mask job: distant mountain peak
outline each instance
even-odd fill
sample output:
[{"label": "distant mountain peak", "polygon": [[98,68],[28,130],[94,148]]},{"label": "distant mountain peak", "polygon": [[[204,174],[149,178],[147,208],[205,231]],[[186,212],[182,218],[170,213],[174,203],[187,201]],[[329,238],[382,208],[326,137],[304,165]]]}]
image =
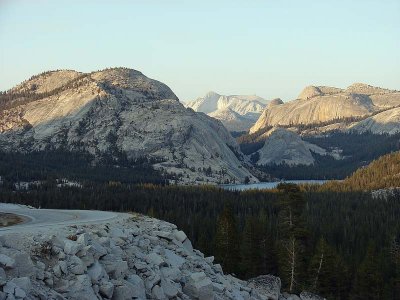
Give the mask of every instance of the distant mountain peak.
[{"label": "distant mountain peak", "polygon": [[214,92],[209,92],[203,97],[198,98],[194,101],[188,102],[186,106],[191,108],[196,111],[203,112],[221,121],[229,130],[236,131],[241,131],[248,130],[254,123],[265,107],[264,99],[255,95],[221,95]]}]

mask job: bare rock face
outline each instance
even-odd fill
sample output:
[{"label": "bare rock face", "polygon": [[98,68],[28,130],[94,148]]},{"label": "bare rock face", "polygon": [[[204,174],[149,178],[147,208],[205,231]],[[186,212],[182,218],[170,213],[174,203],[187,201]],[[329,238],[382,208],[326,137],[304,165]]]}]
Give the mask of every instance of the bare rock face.
[{"label": "bare rock face", "polygon": [[[0,144],[3,149],[10,151],[32,151],[57,149],[61,148],[72,151],[86,151],[96,156],[109,155],[114,156],[123,151],[130,159],[149,158],[159,161],[154,166],[168,173],[182,174],[182,180],[189,182],[199,182],[242,181],[247,176],[255,180],[238,159],[241,155],[238,145],[219,121],[184,107],[168,86],[145,76],[139,71],[123,68],[115,68],[91,73],[80,73],[73,71],[62,71],[46,72],[20,84],[7,94],[11,97],[4,103],[0,103]],[[210,166],[212,175],[197,171]]]},{"label": "bare rock face", "polygon": [[233,95],[227,96],[218,94],[214,92],[209,92],[203,97],[187,103],[186,106],[191,108],[196,111],[205,113],[212,117],[221,121],[228,130],[233,131],[246,131],[253,125],[260,115],[266,105],[263,98],[253,95]]},{"label": "bare rock face", "polygon": [[292,101],[279,105],[272,105],[267,107],[261,115],[254,126],[250,130],[250,134],[269,126],[312,124],[316,124],[330,122],[341,119],[357,117],[362,118],[366,118],[387,108],[400,106],[400,93],[397,91],[389,90],[358,83],[350,86],[345,90],[337,88],[324,86],[310,86],[305,88],[299,95],[297,100]]},{"label": "bare rock face", "polygon": [[327,152],[323,149],[313,144],[303,141],[298,134],[289,130],[282,128],[274,128],[266,133],[266,138],[264,146],[258,151],[259,155],[259,159],[256,163],[260,165],[281,164],[284,163],[288,165],[310,165],[314,163],[312,152],[322,155],[327,155]]},{"label": "bare rock face", "polygon": [[208,114],[209,116],[213,118],[221,121],[225,127],[226,128],[230,131],[247,131],[250,127],[254,125],[255,121],[255,118],[251,116],[249,117],[243,116],[236,112],[230,108],[226,108],[222,109],[219,109],[215,111]]},{"label": "bare rock face", "polygon": [[360,133],[369,131],[376,134],[395,134],[400,132],[400,106],[377,114],[359,122],[349,128],[350,131],[355,131]]}]

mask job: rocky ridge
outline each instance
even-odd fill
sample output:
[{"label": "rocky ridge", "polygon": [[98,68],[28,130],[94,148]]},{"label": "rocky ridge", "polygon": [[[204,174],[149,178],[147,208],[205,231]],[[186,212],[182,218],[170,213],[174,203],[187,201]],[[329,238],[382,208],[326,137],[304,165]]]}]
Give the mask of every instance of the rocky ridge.
[{"label": "rocky ridge", "polygon": [[71,225],[60,228],[35,228],[30,231],[11,233],[0,232],[0,299],[117,299],[198,299],[202,300],[215,299],[233,299],[242,300],[251,299],[268,300],[289,299],[316,300],[323,299],[310,293],[304,292],[298,296],[280,292],[281,283],[279,278],[268,275],[257,277],[247,282],[225,274],[219,264],[214,264],[214,257],[206,257],[199,251],[194,249],[184,232],[178,230],[173,224],[140,215],[121,214],[121,218],[96,224]]},{"label": "rocky ridge", "polygon": [[[12,89],[2,97],[7,100],[0,108],[0,144],[3,150],[27,152],[59,149],[88,152],[96,157],[108,156],[117,160],[122,153],[132,160],[146,158],[154,162],[156,168],[170,174],[176,174],[182,183],[211,182],[242,182],[247,175],[253,181],[257,181],[240,162],[241,152],[236,142],[220,122],[203,114],[185,108],[168,86],[158,81],[148,78],[138,71],[124,68],[114,68],[90,73],[81,73],[73,71],[52,71],[35,76]],[[202,172],[210,166],[213,172]]]},{"label": "rocky ridge", "polygon": [[185,106],[191,108],[195,111],[203,112],[216,119],[220,120],[229,131],[245,131],[249,129],[259,117],[266,105],[266,101],[262,98],[254,95],[233,95],[227,96],[218,94],[214,92],[208,92],[205,96],[189,102]]},{"label": "rocky ridge", "polygon": [[[314,124],[316,128],[320,124],[329,122],[340,123],[342,119],[357,118],[365,119],[371,116],[389,108],[394,108],[400,106],[400,91],[384,89],[360,83],[356,83],[344,89],[324,86],[308,86],[301,92],[296,100],[291,101],[284,103],[277,103],[266,108],[250,131],[250,134],[267,127],[272,126],[303,125]],[[393,126],[390,125],[385,127],[375,128],[376,132],[389,133],[393,132]]]}]

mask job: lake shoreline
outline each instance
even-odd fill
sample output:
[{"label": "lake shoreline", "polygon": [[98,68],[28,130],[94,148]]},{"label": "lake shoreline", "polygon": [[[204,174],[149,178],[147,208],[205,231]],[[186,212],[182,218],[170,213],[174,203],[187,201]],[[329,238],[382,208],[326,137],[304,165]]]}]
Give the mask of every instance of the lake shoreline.
[{"label": "lake shoreline", "polygon": [[284,180],[282,181],[267,182],[263,182],[248,184],[228,184],[218,185],[222,188],[226,190],[238,191],[251,190],[256,190],[271,189],[276,188],[277,185],[281,183],[307,184],[316,184],[321,185],[331,180]]}]

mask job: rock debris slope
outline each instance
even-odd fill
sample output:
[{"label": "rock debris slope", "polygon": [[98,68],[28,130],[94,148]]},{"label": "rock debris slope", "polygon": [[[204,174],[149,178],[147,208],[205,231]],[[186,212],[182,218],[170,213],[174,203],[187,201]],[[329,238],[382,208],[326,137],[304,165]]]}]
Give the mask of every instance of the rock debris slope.
[{"label": "rock debris slope", "polygon": [[[30,151],[60,149],[75,151],[86,151],[97,157],[105,156],[117,158],[123,153],[133,160],[141,158],[150,159],[155,162],[155,167],[169,173],[181,174],[181,180],[185,182],[196,182],[243,181],[246,176],[256,181],[238,159],[241,155],[238,145],[219,121],[184,107],[169,87],[162,83],[147,77],[135,70],[123,68],[115,68],[91,73],[81,73],[73,71],[52,71],[35,76],[12,89],[0,99],[7,99],[0,103],[0,144],[3,149],[10,151]],[[198,170],[209,167],[213,170],[210,174]]]},{"label": "rock debris slope", "polygon": [[266,105],[266,101],[262,98],[254,95],[233,95],[227,96],[218,94],[214,92],[208,92],[206,95],[195,100],[187,103],[186,106],[191,108],[196,111],[205,113],[212,117],[221,121],[228,130],[233,131],[246,131],[253,125],[260,115]]},{"label": "rock debris slope", "polygon": [[[121,218],[100,223],[67,226],[63,228],[35,228],[31,231],[8,234],[0,233],[0,299],[78,299],[82,300],[105,299],[123,300],[128,299],[198,299],[202,300],[235,299],[239,300],[250,299],[266,300],[291,299],[298,296],[280,293],[281,283],[279,278],[268,275],[256,278],[248,282],[242,281],[230,275],[225,275],[220,265],[213,262],[214,257],[206,257],[199,251],[192,248],[192,244],[183,231],[178,231],[175,225],[145,216],[121,214]],[[321,299],[314,295],[310,298],[308,293],[301,293],[300,299]]]},{"label": "rock debris slope", "polygon": [[366,118],[385,109],[392,108],[400,105],[400,92],[397,91],[384,89],[360,83],[356,83],[345,89],[323,86],[308,86],[301,92],[297,99],[286,103],[276,103],[266,108],[254,126],[250,130],[250,134],[269,126],[289,125],[312,124],[316,124],[324,122],[329,122],[346,118],[354,118],[352,117]]}]

